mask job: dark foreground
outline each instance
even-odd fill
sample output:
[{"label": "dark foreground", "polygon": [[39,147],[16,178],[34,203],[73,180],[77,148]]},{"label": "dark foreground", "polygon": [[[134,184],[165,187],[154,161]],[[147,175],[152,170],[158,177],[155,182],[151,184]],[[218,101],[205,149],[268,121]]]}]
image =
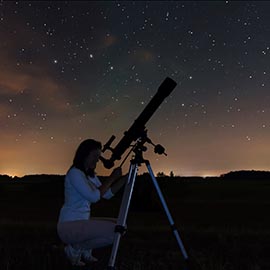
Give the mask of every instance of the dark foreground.
[{"label": "dark foreground", "polygon": [[[176,181],[159,183],[190,258],[191,265],[189,269],[216,270],[270,270],[270,219],[269,215],[270,205],[270,181],[209,181]],[[62,183],[54,184],[53,190],[51,184],[40,184],[38,189],[35,185],[4,185],[1,191],[0,208],[1,212],[0,227],[0,269],[15,270],[25,269],[32,270],[52,269],[50,270],[77,269],[69,265],[63,253],[63,246],[56,234],[56,224],[58,212],[63,200]],[[166,217],[155,194],[147,187],[147,192],[143,189],[135,190],[128,218],[128,231],[121,240],[116,263],[117,269],[151,270],[158,269],[185,269],[181,253],[171,231]],[[105,201],[93,209],[94,216],[117,216],[122,197],[118,196],[110,201]],[[99,258],[99,262],[88,266],[81,269],[106,269],[111,252],[111,247],[93,251],[94,255]]]}]

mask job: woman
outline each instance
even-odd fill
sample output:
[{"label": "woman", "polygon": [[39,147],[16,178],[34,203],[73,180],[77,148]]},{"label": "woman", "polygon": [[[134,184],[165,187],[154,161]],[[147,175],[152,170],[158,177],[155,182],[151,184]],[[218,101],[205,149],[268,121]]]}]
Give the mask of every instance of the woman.
[{"label": "woman", "polygon": [[116,219],[96,219],[90,218],[91,214],[91,204],[97,202],[102,198],[109,199],[123,186],[126,181],[126,177],[121,177],[122,173],[121,168],[115,168],[106,181],[101,183],[95,173],[95,168],[101,154],[101,143],[91,139],[87,139],[80,144],[77,150],[71,167],[65,177],[65,200],[58,219],[57,230],[60,239],[66,244],[65,249],[65,253],[71,264],[81,266],[85,265],[83,261],[96,261],[97,259],[92,256],[92,249],[107,246],[113,244],[114,234],[114,230],[116,223]]}]

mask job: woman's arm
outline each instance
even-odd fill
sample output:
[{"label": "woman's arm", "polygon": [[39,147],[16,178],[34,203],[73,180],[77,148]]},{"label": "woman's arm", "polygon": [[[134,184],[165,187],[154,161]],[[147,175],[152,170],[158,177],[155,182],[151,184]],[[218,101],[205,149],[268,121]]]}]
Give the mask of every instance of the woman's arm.
[{"label": "woman's arm", "polygon": [[126,175],[122,177],[113,183],[111,187],[111,190],[113,194],[116,194],[127,181],[128,179],[128,175]]},{"label": "woman's arm", "polygon": [[[122,170],[119,166],[118,168],[115,168],[111,174],[108,178],[108,179],[105,180],[99,188],[101,198],[103,196],[112,185],[116,179],[117,181],[117,179],[122,176]],[[114,193],[113,190],[112,192]]]},{"label": "woman's arm", "polygon": [[[72,190],[74,189],[84,198],[90,202],[94,203],[100,200],[100,191],[92,186],[88,184],[88,182],[85,174],[80,170],[76,168],[73,168],[67,173],[66,178],[67,184],[65,188],[70,192],[67,193],[73,192]],[[72,188],[72,189],[69,188],[73,187]]]}]

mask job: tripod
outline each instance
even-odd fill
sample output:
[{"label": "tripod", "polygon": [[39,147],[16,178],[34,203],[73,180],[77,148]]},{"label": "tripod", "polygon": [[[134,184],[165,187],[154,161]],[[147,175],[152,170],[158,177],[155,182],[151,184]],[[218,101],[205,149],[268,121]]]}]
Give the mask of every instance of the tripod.
[{"label": "tripod", "polygon": [[111,255],[109,260],[108,269],[114,270],[117,253],[120,242],[120,237],[125,233],[126,229],[126,221],[131,199],[134,187],[139,166],[143,163],[145,164],[151,177],[153,183],[158,194],[160,200],[165,211],[170,224],[171,228],[176,239],[179,247],[182,253],[184,259],[187,264],[188,260],[188,256],[184,246],[178,232],[173,220],[160,189],[157,181],[154,175],[149,161],[143,158],[143,151],[146,151],[146,147],[142,145],[149,139],[146,140],[137,142],[137,143],[132,150],[135,154],[135,157],[130,161],[130,165],[127,184],[126,183],[124,192],[117,221],[117,224],[115,228],[115,235]]}]

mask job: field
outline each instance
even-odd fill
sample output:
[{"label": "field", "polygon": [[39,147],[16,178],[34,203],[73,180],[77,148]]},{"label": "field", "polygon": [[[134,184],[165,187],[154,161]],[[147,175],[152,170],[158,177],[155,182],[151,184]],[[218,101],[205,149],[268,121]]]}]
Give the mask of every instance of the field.
[{"label": "field", "polygon": [[[218,178],[158,178],[159,184],[189,256],[190,260],[189,269],[214,270],[270,270],[270,265],[270,195],[270,179],[261,180],[226,180]],[[77,269],[69,265],[63,253],[63,245],[58,238],[56,232],[56,224],[59,210],[63,201],[63,181],[58,179],[50,179],[50,181],[42,181],[33,179],[29,181],[15,181],[0,183],[0,270],[18,270],[22,269],[35,270],[52,269],[50,270]],[[118,269],[150,270],[159,269],[185,269],[185,265],[179,248],[170,229],[168,221],[149,179],[142,177],[137,179],[128,217],[128,231],[121,239],[116,265]],[[121,201],[121,194],[108,201],[103,201],[93,208],[93,216],[102,216],[117,217]],[[99,258],[99,262],[88,266],[82,269],[106,269],[112,248],[108,247],[93,252]]]}]

